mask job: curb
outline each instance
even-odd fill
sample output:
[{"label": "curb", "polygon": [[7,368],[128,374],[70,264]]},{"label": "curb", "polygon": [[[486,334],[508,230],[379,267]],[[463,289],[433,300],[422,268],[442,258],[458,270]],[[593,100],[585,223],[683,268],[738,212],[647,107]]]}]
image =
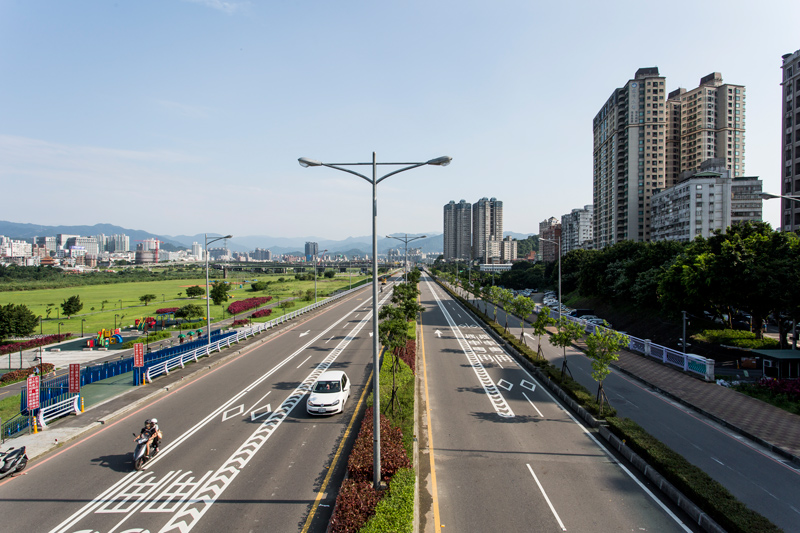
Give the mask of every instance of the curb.
[{"label": "curb", "polygon": [[[671,501],[690,516],[701,528],[711,533],[725,533],[725,530],[714,521],[696,505],[665,479],[652,467],[620,441],[605,427],[587,411],[570,397],[548,377],[543,374],[540,369],[523,356],[511,345],[491,328],[484,328],[524,368],[529,371],[538,379],[588,425],[593,428],[598,429],[600,434],[604,439],[649,480],[656,484]],[[468,308],[461,306],[482,325],[483,321]],[[450,290],[439,283],[443,288],[452,294]]]}]

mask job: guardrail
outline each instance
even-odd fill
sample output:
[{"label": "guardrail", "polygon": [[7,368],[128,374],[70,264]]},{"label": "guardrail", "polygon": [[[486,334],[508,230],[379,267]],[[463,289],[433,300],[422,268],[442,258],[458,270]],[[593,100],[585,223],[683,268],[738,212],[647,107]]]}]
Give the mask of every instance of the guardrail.
[{"label": "guardrail", "polygon": [[38,410],[37,419],[40,429],[47,429],[47,422],[68,414],[80,414],[80,393],[75,393],[74,395],[48,406]]},{"label": "guardrail", "polygon": [[201,356],[208,356],[215,351],[221,351],[222,347],[229,347],[233,344],[267,330],[320,307],[356,291],[357,287],[336,294],[316,303],[307,306],[269,321],[237,330],[234,334],[196,349],[161,362],[146,365],[145,380],[149,383],[156,377],[162,375],[168,375],[170,371],[178,367],[183,368],[187,362],[196,362]]}]

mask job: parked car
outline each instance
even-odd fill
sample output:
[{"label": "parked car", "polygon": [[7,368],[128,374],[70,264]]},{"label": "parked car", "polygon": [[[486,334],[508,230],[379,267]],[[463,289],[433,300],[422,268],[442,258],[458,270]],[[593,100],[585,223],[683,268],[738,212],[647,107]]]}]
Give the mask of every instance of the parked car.
[{"label": "parked car", "polygon": [[307,413],[316,415],[341,413],[345,404],[349,396],[350,383],[346,374],[342,371],[327,371],[322,374],[315,383],[307,400]]}]

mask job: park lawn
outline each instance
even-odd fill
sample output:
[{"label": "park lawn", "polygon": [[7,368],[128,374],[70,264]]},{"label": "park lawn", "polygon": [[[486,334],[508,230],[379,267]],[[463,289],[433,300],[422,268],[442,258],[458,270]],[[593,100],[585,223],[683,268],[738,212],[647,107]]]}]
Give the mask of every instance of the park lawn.
[{"label": "park lawn", "polygon": [[[185,296],[186,287],[196,285],[205,286],[205,277],[195,279],[93,285],[65,288],[27,291],[0,292],[0,306],[10,303],[26,305],[35,315],[46,316],[47,304],[54,304],[49,318],[42,321],[41,331],[45,334],[51,334],[61,332],[70,332],[79,336],[82,328],[85,336],[94,335],[101,329],[113,329],[116,320],[117,327],[132,326],[137,319],[155,315],[157,309],[168,307],[179,307],[192,303],[206,307],[205,297],[191,299]],[[254,277],[252,273],[235,272],[235,274],[249,274],[246,284],[243,277],[237,278],[229,276],[231,287],[229,294],[232,298],[224,305],[210,305],[212,320],[222,319],[229,316],[225,310],[232,301],[258,296],[273,296],[274,301],[295,296],[315,287],[313,281],[296,281],[292,275],[260,274]],[[320,297],[349,286],[349,278],[326,279],[321,277],[317,281],[317,292]],[[72,295],[79,295],[83,306],[82,312],[70,318],[61,315],[61,303]],[[266,291],[256,292],[249,291],[250,283],[254,279],[273,282]],[[155,294],[158,298],[145,306],[138,299],[143,294]],[[353,276],[353,283],[364,278]],[[283,283],[276,282],[281,277],[286,279]],[[102,310],[104,300],[108,301]],[[210,277],[212,283],[216,278]]]}]

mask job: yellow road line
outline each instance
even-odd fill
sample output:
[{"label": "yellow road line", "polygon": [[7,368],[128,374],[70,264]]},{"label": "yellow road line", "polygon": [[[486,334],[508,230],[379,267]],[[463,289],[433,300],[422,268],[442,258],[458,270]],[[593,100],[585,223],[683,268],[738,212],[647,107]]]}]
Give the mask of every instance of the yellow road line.
[{"label": "yellow road line", "polygon": [[424,330],[420,326],[420,337],[422,348],[423,369],[426,404],[428,443],[427,443],[429,452],[432,487],[432,503],[434,515],[434,519],[435,531],[441,531],[438,498],[438,492],[435,468],[434,453],[431,418],[431,412],[428,388],[427,366],[426,361],[424,337]]},{"label": "yellow road line", "polygon": [[340,444],[333,459],[320,489],[317,494],[309,515],[300,533],[307,533],[320,502],[329,482],[340,455],[362,405],[366,397],[372,378],[373,373],[371,372],[355,410],[353,415],[340,442]]}]

